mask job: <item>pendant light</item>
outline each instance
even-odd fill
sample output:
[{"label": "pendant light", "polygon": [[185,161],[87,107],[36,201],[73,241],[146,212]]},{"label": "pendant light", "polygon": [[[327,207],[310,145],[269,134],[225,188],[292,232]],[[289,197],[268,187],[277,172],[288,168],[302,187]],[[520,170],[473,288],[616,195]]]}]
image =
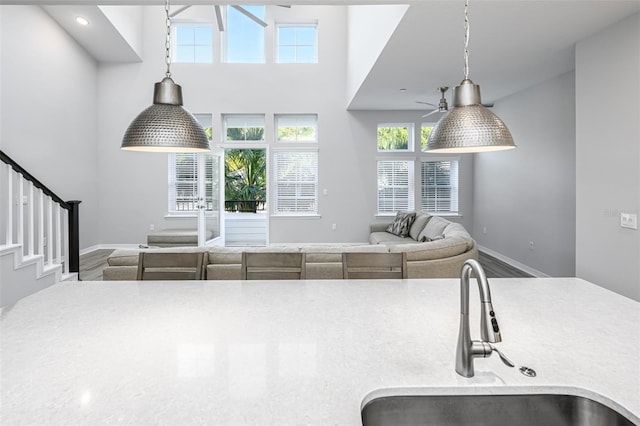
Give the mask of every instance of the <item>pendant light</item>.
[{"label": "pendant light", "polygon": [[171,25],[169,13],[169,0],[166,0],[165,7],[167,35],[165,46],[166,50],[166,76],[161,82],[155,83],[153,105],[144,110],[133,120],[127,129],[122,140],[121,149],[133,151],[168,152],[201,152],[210,150],[208,139],[201,125],[193,115],[183,107],[182,90],[180,85],[175,84],[171,77],[170,67],[171,61],[170,52],[171,32]]},{"label": "pendant light", "polygon": [[459,86],[454,87],[453,108],[438,121],[428,139],[426,150],[443,153],[457,153],[482,152],[511,149],[515,147],[512,135],[504,123],[498,116],[482,105],[479,85],[474,84],[469,78],[468,51],[469,33],[468,0],[465,0],[465,24],[464,79]]}]

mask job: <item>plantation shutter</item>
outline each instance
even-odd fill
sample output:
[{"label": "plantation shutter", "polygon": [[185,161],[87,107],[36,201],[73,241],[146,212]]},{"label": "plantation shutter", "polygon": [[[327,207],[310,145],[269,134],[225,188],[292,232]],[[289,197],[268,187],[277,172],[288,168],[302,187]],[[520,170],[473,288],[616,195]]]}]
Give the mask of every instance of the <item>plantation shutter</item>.
[{"label": "plantation shutter", "polygon": [[309,150],[307,151],[275,151],[274,156],[274,174],[275,178],[274,205],[274,214],[318,214],[318,181],[317,177],[318,163],[318,150]]},{"label": "plantation shutter", "polygon": [[458,213],[458,160],[440,160],[438,161],[423,161],[421,164],[421,209],[431,213]]},{"label": "plantation shutter", "polygon": [[193,153],[171,153],[169,156],[169,186],[168,209],[170,213],[174,213],[196,211],[197,191],[197,154]]},{"label": "plantation shutter", "polygon": [[413,161],[378,160],[377,165],[378,195],[377,199],[378,203],[378,213],[394,213],[400,210],[406,211],[414,209],[414,192]]}]

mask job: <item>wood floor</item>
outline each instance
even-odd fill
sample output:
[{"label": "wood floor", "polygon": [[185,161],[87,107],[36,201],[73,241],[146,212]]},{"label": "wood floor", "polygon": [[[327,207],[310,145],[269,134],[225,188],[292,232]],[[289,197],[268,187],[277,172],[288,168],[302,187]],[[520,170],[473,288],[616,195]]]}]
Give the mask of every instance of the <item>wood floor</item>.
[{"label": "wood floor", "polygon": [[[80,279],[84,281],[102,281],[102,271],[107,265],[107,257],[114,251],[111,249],[100,249],[80,256]],[[479,261],[484,269],[488,278],[501,278],[524,277],[530,277],[532,276],[499,260],[480,251],[479,257]]]}]

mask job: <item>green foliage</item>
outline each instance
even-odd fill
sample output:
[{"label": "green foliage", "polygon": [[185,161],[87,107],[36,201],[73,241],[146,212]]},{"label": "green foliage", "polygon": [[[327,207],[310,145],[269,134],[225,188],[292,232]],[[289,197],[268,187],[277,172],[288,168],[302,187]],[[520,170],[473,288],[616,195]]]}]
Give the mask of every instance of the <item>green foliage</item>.
[{"label": "green foliage", "polygon": [[211,141],[213,138],[212,127],[207,127],[203,129],[205,130],[204,131],[206,136],[209,141]]},{"label": "green foliage", "polygon": [[278,140],[283,141],[312,141],[316,139],[315,132],[315,127],[311,126],[298,127],[296,126],[292,126],[288,127],[278,127]]},{"label": "green foliage", "polygon": [[378,150],[407,150],[408,148],[409,135],[406,127],[389,126],[387,127],[378,127]]},{"label": "green foliage", "polygon": [[239,128],[227,128],[227,140],[242,141],[259,141],[264,140],[264,128],[260,127],[252,127],[246,128],[243,127]]},{"label": "green foliage", "polygon": [[225,153],[225,199],[230,200],[266,200],[266,152],[262,149],[228,149]]},{"label": "green foliage", "polygon": [[433,129],[433,127],[423,127],[425,126],[421,127],[421,145],[422,151],[425,151],[427,145],[428,139]]}]

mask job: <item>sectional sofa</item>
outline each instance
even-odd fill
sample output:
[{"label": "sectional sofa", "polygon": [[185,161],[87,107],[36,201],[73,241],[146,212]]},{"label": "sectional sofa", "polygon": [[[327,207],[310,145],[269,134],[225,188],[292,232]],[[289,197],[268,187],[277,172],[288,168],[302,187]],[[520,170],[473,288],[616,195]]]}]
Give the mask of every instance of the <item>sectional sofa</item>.
[{"label": "sectional sofa", "polygon": [[175,252],[206,251],[206,280],[231,280],[240,279],[242,251],[258,251],[305,252],[306,279],[342,279],[342,252],[406,252],[408,273],[408,278],[458,278],[465,259],[477,259],[478,254],[476,244],[463,226],[440,217],[420,212],[415,212],[415,218],[410,225],[407,236],[394,235],[386,231],[391,223],[375,223],[370,225],[369,244],[330,245],[306,245],[239,248],[213,246],[204,248],[190,247],[127,249],[116,249],[107,259],[108,266],[103,270],[103,280],[136,280],[138,253],[144,250],[154,250]]}]

